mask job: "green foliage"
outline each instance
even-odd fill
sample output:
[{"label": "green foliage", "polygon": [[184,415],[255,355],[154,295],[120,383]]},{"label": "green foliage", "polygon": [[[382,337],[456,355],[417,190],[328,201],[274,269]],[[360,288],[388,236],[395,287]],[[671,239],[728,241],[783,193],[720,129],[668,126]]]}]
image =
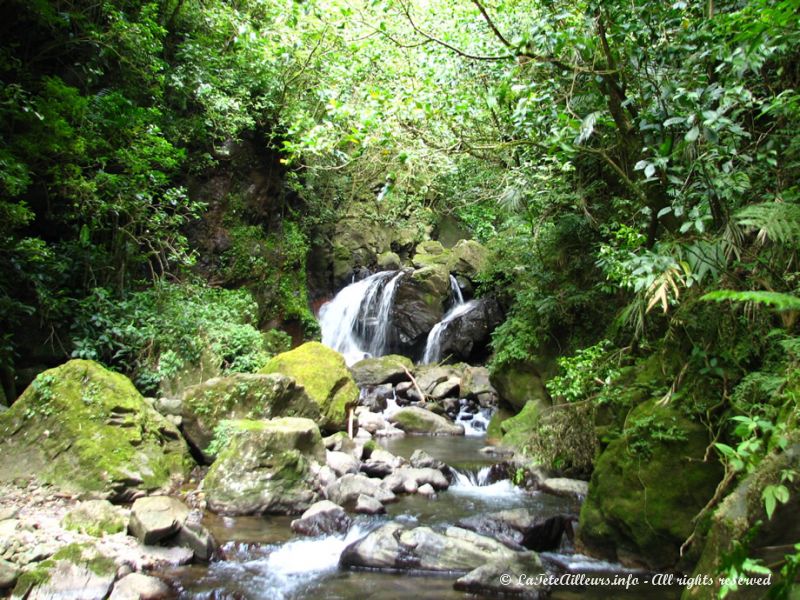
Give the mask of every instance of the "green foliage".
[{"label": "green foliage", "polygon": [[124,300],[115,300],[107,290],[99,289],[81,302],[73,334],[74,356],[100,361],[130,375],[143,392],[154,393],[161,384],[180,376],[184,371],[208,369],[207,377],[220,372],[255,372],[270,358],[263,334],[256,329],[257,306],[249,293],[187,284],[182,285],[163,283],[144,291],[133,293]]},{"label": "green foliage", "polygon": [[778,311],[800,310],[800,298],[792,295],[774,292],[755,291],[717,290],[704,295],[701,300],[722,302],[720,301],[749,302],[766,305],[771,307]]},{"label": "green foliage", "polygon": [[547,383],[548,390],[554,399],[564,402],[571,402],[591,400],[599,404],[605,404],[613,401],[613,396],[615,389],[613,385],[620,374],[619,365],[614,363],[614,355],[610,351],[612,344],[609,340],[603,340],[597,344],[581,349],[572,356],[563,356],[557,360],[562,374],[550,379]]}]

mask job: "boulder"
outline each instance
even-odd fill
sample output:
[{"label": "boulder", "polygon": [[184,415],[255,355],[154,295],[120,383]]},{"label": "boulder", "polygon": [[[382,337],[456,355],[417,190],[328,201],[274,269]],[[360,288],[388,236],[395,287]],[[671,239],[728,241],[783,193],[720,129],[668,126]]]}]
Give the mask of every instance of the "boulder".
[{"label": "boulder", "polygon": [[373,531],[368,535],[345,548],[340,557],[340,565],[348,567],[360,567],[384,569],[408,569],[428,571],[468,571],[485,564],[490,560],[511,559],[517,554],[499,542],[467,530],[450,526],[440,533],[428,527],[417,527],[409,530],[396,523],[389,523]]},{"label": "boulder", "polygon": [[2,559],[0,559],[0,592],[14,587],[20,574],[18,567],[12,563]]},{"label": "boulder", "polygon": [[305,417],[317,421],[320,416],[320,407],[293,378],[279,373],[263,374],[240,373],[225,377],[214,378],[186,389],[181,405],[182,429],[187,440],[203,457],[208,465],[215,459],[213,448],[209,449],[215,430],[223,420],[246,419],[268,419],[285,416]]},{"label": "boulder", "polygon": [[575,496],[579,498],[585,498],[588,492],[589,484],[587,481],[565,478],[547,478],[538,485],[541,491],[560,496]]},{"label": "boulder", "polygon": [[393,389],[391,384],[384,384],[376,386],[371,385],[361,388],[361,392],[359,398],[359,408],[363,408],[376,413],[381,413],[388,407],[388,399],[392,397],[393,393]]},{"label": "boulder", "polygon": [[423,450],[418,448],[412,454],[409,460],[412,467],[421,469],[422,468],[429,468],[436,469],[441,471],[449,467],[444,462],[435,458]]},{"label": "boulder", "polygon": [[71,598],[85,600],[103,600],[108,597],[115,579],[117,568],[114,561],[102,554],[94,545],[71,544],[61,548],[48,559],[38,563],[31,569],[24,571],[19,577],[13,592],[13,597],[29,600],[46,600]]},{"label": "boulder", "polygon": [[122,532],[126,529],[127,519],[124,511],[105,500],[88,500],[79,504],[67,512],[60,523],[65,529],[77,531],[95,537]]},{"label": "boulder", "polygon": [[546,516],[533,513],[524,508],[518,508],[482,515],[473,516],[462,519],[458,522],[459,526],[493,538],[516,550],[528,549],[538,551],[558,550],[563,535],[571,522],[570,518],[563,515]]},{"label": "boulder", "polygon": [[486,267],[489,257],[489,253],[487,249],[478,242],[474,240],[461,240],[450,250],[447,265],[449,271],[468,278],[474,280],[479,273]]},{"label": "boulder", "polygon": [[367,495],[361,494],[357,497],[354,509],[355,513],[373,515],[386,513],[386,508],[382,503],[373,497]]},{"label": "boulder", "polygon": [[418,488],[417,493],[423,496],[432,497],[436,495],[436,491],[431,484],[426,483]]},{"label": "boulder", "polygon": [[460,388],[462,372],[461,368],[454,366],[441,366],[428,365],[417,367],[416,381],[421,391],[427,395],[432,395],[437,387],[441,384],[451,387],[455,384]]},{"label": "boulder", "polygon": [[399,355],[387,355],[376,358],[366,358],[352,365],[350,369],[354,379],[358,386],[377,385],[389,383],[394,384],[409,380],[408,373],[413,371],[414,365],[409,358]]},{"label": "boulder", "polygon": [[166,496],[151,496],[137,499],[132,506],[129,527],[130,534],[137,538],[140,542],[146,545],[153,545],[176,534],[189,516],[189,508],[178,499]]},{"label": "boulder", "polygon": [[351,210],[351,213],[337,221],[332,241],[334,285],[339,288],[351,282],[352,275],[355,271],[371,267],[376,264],[378,256],[390,250],[391,241],[397,234],[389,227],[382,225],[376,221],[371,219],[361,211]]},{"label": "boulder", "polygon": [[389,418],[390,422],[394,423],[397,427],[408,433],[417,433],[437,435],[464,435],[464,428],[460,425],[454,424],[446,418],[424,409],[416,407],[404,407],[392,414]]},{"label": "boulder", "polygon": [[318,342],[308,342],[290,351],[273,357],[259,372],[263,374],[280,373],[292,377],[304,388],[311,399],[318,404],[320,415],[320,428],[333,431],[346,429],[348,409],[357,403],[359,392],[342,355]]},{"label": "boulder", "polygon": [[531,401],[525,404],[519,413],[502,421],[499,425],[502,435],[501,441],[504,446],[520,450],[524,448],[528,443],[530,435],[536,428],[539,422],[543,407],[539,402]]},{"label": "boulder", "polygon": [[443,265],[435,265],[416,270],[399,281],[396,288],[392,313],[392,322],[397,334],[399,344],[405,350],[413,350],[425,341],[428,333],[441,319],[444,313],[444,306],[450,295],[450,283],[448,270]]},{"label": "boulder", "polygon": [[542,600],[549,597],[551,588],[539,579],[544,578],[547,574],[538,556],[534,552],[519,553],[514,557],[491,560],[456,580],[453,587],[457,590],[485,597],[509,596],[526,600]]},{"label": "boulder", "polygon": [[535,402],[543,406],[549,406],[551,401],[544,382],[541,368],[531,362],[514,362],[501,365],[492,372],[491,383],[497,391],[501,399],[506,401],[512,407],[518,411],[528,402]]},{"label": "boulder", "polygon": [[359,474],[346,474],[328,486],[325,491],[326,497],[335,503],[344,506],[354,503],[360,495],[370,496],[383,503],[390,502],[396,498],[393,492],[380,485],[382,481]]},{"label": "boulder", "polygon": [[[678,562],[680,546],[692,533],[692,520],[712,497],[724,472],[716,458],[704,461],[709,443],[708,432],[705,426],[688,418],[681,412],[668,406],[660,406],[654,398],[642,404],[633,410],[626,420],[627,426],[621,438],[612,441],[596,461],[587,496],[580,513],[579,545],[588,552],[613,560],[640,561],[653,570],[664,570],[672,567]],[[669,427],[676,439],[672,441],[650,436],[634,424],[644,421],[655,421]]]},{"label": "boulder", "polygon": [[462,373],[460,389],[462,397],[471,400],[479,400],[490,397],[496,401],[491,404],[495,405],[498,395],[494,387],[491,383],[489,369],[485,367],[475,366],[466,366]]},{"label": "boulder", "polygon": [[421,242],[416,246],[414,255],[412,261],[415,267],[422,268],[437,265],[443,266],[449,264],[451,257],[450,251],[446,249],[439,241],[430,240]]},{"label": "boulder", "polygon": [[302,535],[310,536],[329,535],[337,533],[345,533],[349,528],[352,521],[341,506],[327,500],[322,500],[314,504],[305,511],[300,518],[292,521],[291,526],[293,531]]},{"label": "boulder", "polygon": [[180,529],[175,537],[167,541],[172,545],[178,546],[190,549],[193,553],[195,559],[199,561],[206,562],[210,561],[218,548],[218,544],[212,534],[202,523],[202,514],[198,509],[190,512],[188,516],[182,524]]},{"label": "boulder", "polygon": [[162,600],[171,597],[172,593],[170,587],[163,581],[159,578],[138,573],[130,573],[117,581],[108,600]]},{"label": "boulder", "polygon": [[382,449],[378,448],[371,453],[369,459],[364,462],[361,466],[361,471],[372,477],[385,477],[404,464],[405,460],[390,453]]},{"label": "boulder", "polygon": [[304,512],[317,498],[313,476],[309,467],[310,460],[325,464],[325,449],[316,423],[308,419],[286,417],[265,421],[230,421],[234,428],[231,439],[209,470],[203,483],[209,508],[215,512],[228,515],[261,514],[269,513],[290,514]]},{"label": "boulder", "polygon": [[493,297],[487,296],[470,302],[469,306],[465,306],[463,311],[449,319],[442,329],[439,338],[440,356],[444,357],[449,356],[456,360],[472,361],[485,357],[489,354],[488,348],[492,332],[503,321],[503,313],[498,303]]},{"label": "boulder", "polygon": [[337,476],[341,476],[347,473],[356,473],[359,471],[360,463],[350,454],[344,452],[328,451],[326,453],[326,460],[327,464]]},{"label": "boulder", "polygon": [[387,425],[384,417],[381,413],[372,412],[368,410],[363,410],[357,413],[359,428],[362,428],[372,434],[374,434],[378,431],[384,429]]},{"label": "boulder", "polygon": [[323,438],[324,445],[327,450],[341,452],[345,452],[358,458],[361,456],[356,456],[357,448],[358,448],[355,442],[348,436],[347,432],[342,431]]},{"label": "boulder", "polygon": [[376,263],[379,271],[394,270],[399,270],[402,266],[402,262],[398,254],[389,251],[380,254],[377,258]]},{"label": "boulder", "polygon": [[449,481],[441,471],[430,468],[412,468],[404,467],[395,470],[392,474],[386,477],[383,482],[383,487],[396,493],[412,493],[417,492],[420,487],[427,484],[432,486],[436,490],[441,490],[449,488]]},{"label": "boulder", "polygon": [[159,490],[184,477],[192,464],[187,445],[175,426],[148,404],[126,377],[108,370],[94,361],[72,360],[59,367],[40,373],[11,408],[0,416],[0,454],[15,459],[0,461],[0,481],[34,477],[84,497],[105,498],[115,502],[129,501],[148,492]]}]

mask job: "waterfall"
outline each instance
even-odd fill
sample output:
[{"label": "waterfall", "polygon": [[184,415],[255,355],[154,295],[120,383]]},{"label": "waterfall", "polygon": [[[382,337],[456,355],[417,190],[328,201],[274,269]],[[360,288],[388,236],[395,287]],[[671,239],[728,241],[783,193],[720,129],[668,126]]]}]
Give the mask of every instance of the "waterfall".
[{"label": "waterfall", "polygon": [[425,350],[421,364],[429,364],[437,361],[441,359],[441,338],[442,334],[449,323],[473,309],[478,303],[474,300],[453,306],[444,316],[441,321],[434,326],[429,333],[427,338]]},{"label": "waterfall", "polygon": [[450,277],[451,291],[453,298],[454,306],[456,306],[464,304],[464,300],[462,292],[458,283],[456,277],[451,274]]},{"label": "waterfall", "polygon": [[367,357],[384,355],[388,349],[391,311],[396,285],[405,273],[401,271],[387,271],[378,273],[359,281],[350,284],[340,291],[335,298],[321,307],[319,315],[319,321],[322,333],[322,343],[342,353],[348,365]]}]

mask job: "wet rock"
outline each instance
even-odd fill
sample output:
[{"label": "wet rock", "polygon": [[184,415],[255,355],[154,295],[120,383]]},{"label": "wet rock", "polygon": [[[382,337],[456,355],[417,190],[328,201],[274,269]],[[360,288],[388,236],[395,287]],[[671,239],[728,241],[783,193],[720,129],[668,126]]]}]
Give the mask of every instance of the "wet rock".
[{"label": "wet rock", "polygon": [[378,514],[382,514],[386,512],[385,506],[378,500],[371,496],[360,494],[356,500],[355,508],[354,509],[356,513],[373,515]]},{"label": "wet rock", "polygon": [[401,458],[394,455],[382,449],[378,448],[371,453],[370,458],[361,465],[361,471],[372,477],[385,477],[401,466],[405,461]]},{"label": "wet rock", "polygon": [[449,273],[443,265],[433,265],[416,270],[412,274],[401,279],[397,285],[392,313],[392,322],[397,333],[400,345],[407,350],[412,350],[424,341],[431,328],[440,321],[444,313],[444,306],[450,295],[450,286]]},{"label": "wet rock", "polygon": [[267,421],[231,421],[235,433],[208,472],[203,483],[209,508],[215,512],[228,515],[259,514],[296,514],[306,510],[318,497],[310,462],[325,463],[325,451],[316,423],[308,419],[286,417]]},{"label": "wet rock", "polygon": [[451,377],[434,386],[429,393],[429,397],[435,400],[452,397],[455,398],[459,396],[460,384],[462,380],[458,377]]},{"label": "wet rock", "polygon": [[490,297],[485,297],[473,301],[472,308],[450,320],[442,330],[439,340],[441,356],[450,356],[457,360],[473,360],[486,355],[492,332],[503,321],[503,315],[499,305],[495,299]]},{"label": "wet rock", "polygon": [[211,532],[202,524],[202,513],[199,511],[192,511],[182,525],[177,535],[168,543],[190,549],[193,553],[196,560],[204,562],[209,562],[219,547]]},{"label": "wet rock", "polygon": [[31,569],[27,570],[20,575],[14,589],[14,597],[25,598],[29,600],[45,600],[74,598],[84,600],[102,600],[107,598],[116,577],[116,566],[112,560],[102,554],[92,545],[71,544],[63,547],[49,559],[37,564]]},{"label": "wet rock", "polygon": [[392,501],[396,498],[393,492],[381,485],[381,481],[376,479],[357,474],[347,474],[328,486],[325,491],[327,498],[339,505],[345,506],[355,501],[359,495],[365,495],[370,496],[383,503]]},{"label": "wet rock", "polygon": [[435,458],[423,450],[418,448],[412,454],[409,460],[412,467],[417,468],[430,468],[440,470],[444,470],[448,466],[442,461]]},{"label": "wet rock", "polygon": [[189,513],[188,507],[178,499],[166,496],[154,496],[137,499],[132,506],[130,521],[128,526],[130,533],[145,545],[153,545],[160,541],[170,537],[177,533],[187,518]]},{"label": "wet rock", "polygon": [[114,586],[112,593],[108,600],[160,600],[171,597],[171,591],[168,585],[160,579],[139,573],[131,573],[121,578]]},{"label": "wet rock", "polygon": [[330,451],[344,452],[353,455],[356,459],[360,458],[360,452],[357,445],[347,434],[347,432],[342,431],[323,438],[323,443],[326,449]]},{"label": "wet rock", "polygon": [[372,532],[360,540],[345,548],[340,559],[341,566],[387,569],[408,569],[434,571],[463,571],[475,569],[490,560],[511,559],[517,554],[497,541],[457,527],[449,527],[443,532],[437,532],[428,527],[420,527],[408,529],[396,523],[389,523]]},{"label": "wet rock", "polygon": [[408,433],[421,433],[437,435],[463,435],[464,428],[451,422],[447,419],[432,412],[418,407],[404,407],[392,414],[389,418],[390,422],[394,423],[397,427]]},{"label": "wet rock", "polygon": [[375,434],[376,437],[397,437],[404,436],[405,432],[391,424],[387,423],[383,428],[376,431]]},{"label": "wet rock", "polygon": [[453,587],[457,590],[483,596],[511,596],[528,600],[541,600],[549,596],[549,586],[537,584],[537,577],[546,575],[539,557],[533,552],[520,553],[513,557],[492,560],[486,564],[480,566],[456,580]]},{"label": "wet rock", "polygon": [[545,492],[561,496],[576,496],[580,498],[585,498],[588,492],[589,483],[586,481],[564,478],[547,478],[539,484],[539,489]]},{"label": "wet rock", "polygon": [[379,270],[399,270],[402,266],[402,262],[398,254],[388,251],[378,255],[376,262]]},{"label": "wet rock", "polygon": [[203,457],[206,464],[211,464],[216,456],[208,447],[214,436],[215,430],[223,420],[252,419],[257,420],[286,416],[304,417],[319,421],[320,407],[293,378],[279,373],[263,374],[241,373],[225,377],[214,378],[186,389],[181,407],[182,427],[184,435],[189,442]]},{"label": "wet rock", "polygon": [[114,534],[125,530],[127,523],[125,511],[105,500],[91,500],[80,503],[69,511],[60,522],[65,529],[77,531],[96,537],[101,537],[106,534]]},{"label": "wet rock", "polygon": [[558,548],[567,527],[571,522],[570,518],[560,515],[549,517],[543,517],[535,514],[524,508],[519,508],[482,515],[468,517],[459,521],[458,525],[495,539],[514,549],[520,549],[525,548],[538,551],[554,550]]},{"label": "wet rock", "polygon": [[380,430],[385,428],[387,424],[382,414],[377,413],[366,410],[362,410],[357,413],[359,427],[373,434]]},{"label": "wet rock", "polygon": [[298,519],[291,521],[291,530],[303,535],[312,536],[327,535],[346,532],[349,528],[352,521],[342,507],[328,500],[323,500],[314,504]]},{"label": "wet rock", "polygon": [[388,400],[393,393],[391,384],[376,386],[369,386],[362,388],[359,400],[360,408],[365,408],[375,413],[379,413],[385,410],[388,405]]},{"label": "wet rock", "polygon": [[418,494],[428,497],[432,497],[436,495],[436,492],[432,485],[427,483],[419,487],[417,491]]},{"label": "wet rock", "polygon": [[461,380],[461,393],[462,397],[472,400],[477,400],[482,407],[495,406],[498,398],[497,392],[490,381],[490,376],[488,368],[476,366],[465,367]]},{"label": "wet rock", "polygon": [[19,570],[17,566],[5,560],[0,559],[0,590],[4,590],[12,588],[15,584],[19,576]]},{"label": "wet rock", "polygon": [[409,358],[399,355],[388,355],[380,357],[364,359],[352,365],[350,369],[358,386],[363,387],[368,385],[395,384],[409,380],[408,373],[413,372],[414,366]]},{"label": "wet rock", "polygon": [[510,406],[519,411],[529,402],[533,402],[542,407],[550,406],[551,401],[544,382],[545,367],[529,362],[512,362],[501,365],[492,372],[491,383],[497,391],[501,399],[505,400]]},{"label": "wet rock", "polygon": [[327,451],[326,455],[327,464],[334,472],[338,476],[344,475],[346,473],[358,473],[360,464],[352,455],[343,452]]},{"label": "wet rock", "polygon": [[445,476],[441,471],[430,468],[403,468],[397,469],[390,475],[385,478],[383,484],[385,488],[396,493],[414,493],[423,485],[428,484],[438,491],[449,488],[449,482]]},{"label": "wet rock", "polygon": [[439,241],[433,240],[420,242],[416,247],[412,261],[415,267],[422,268],[437,265],[446,265],[450,259],[450,251],[446,249]]}]

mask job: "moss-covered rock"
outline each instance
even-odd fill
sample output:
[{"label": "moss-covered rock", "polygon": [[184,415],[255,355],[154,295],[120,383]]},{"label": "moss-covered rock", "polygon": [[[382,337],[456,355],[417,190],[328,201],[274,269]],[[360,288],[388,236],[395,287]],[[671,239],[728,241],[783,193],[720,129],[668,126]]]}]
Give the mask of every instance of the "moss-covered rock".
[{"label": "moss-covered rock", "polygon": [[[800,511],[800,481],[784,482],[790,489],[789,500],[785,505],[778,503],[771,519],[767,519],[762,494],[767,486],[780,484],[782,472],[800,472],[800,431],[796,430],[791,433],[785,450],[768,455],[720,504],[714,512],[707,533],[698,537],[703,541],[700,556],[693,575],[717,574],[726,558],[734,549],[737,542],[747,539],[749,532],[757,527],[757,532],[748,545],[748,556],[761,559],[767,565],[781,565],[785,554],[800,538],[800,520],[796,519]],[[693,587],[684,591],[682,600],[710,600],[718,598],[719,586],[716,577],[714,585]],[[757,586],[743,586],[731,597],[744,600],[756,600],[765,597],[764,589]],[[778,573],[773,572],[773,581],[778,580]]]},{"label": "moss-covered rock", "polygon": [[377,257],[377,265],[380,270],[399,270],[402,266],[402,262],[398,254],[391,252],[384,252]]},{"label": "moss-covered rock", "polygon": [[388,355],[380,357],[364,359],[352,365],[350,369],[358,386],[373,385],[378,385],[386,383],[398,383],[409,379],[408,375],[414,368],[412,361],[407,357],[399,355]]},{"label": "moss-covered rock", "polygon": [[327,430],[343,430],[346,426],[348,409],[357,403],[359,392],[342,355],[318,342],[308,342],[291,351],[274,356],[259,372],[263,374],[280,373],[293,378],[304,387],[308,395],[319,407],[321,428]]},{"label": "moss-covered rock", "polygon": [[515,415],[508,409],[503,407],[499,407],[492,416],[487,427],[487,440],[491,443],[500,443],[503,436],[502,424],[508,419]]},{"label": "moss-covered rock", "polygon": [[516,450],[523,451],[529,439],[530,435],[536,428],[542,413],[542,407],[540,403],[534,401],[530,401],[525,404],[520,412],[515,415],[503,420],[499,427],[503,435],[501,441],[502,445]]},{"label": "moss-covered rock", "polygon": [[436,435],[464,435],[464,428],[460,425],[454,424],[448,419],[431,411],[416,407],[404,407],[392,414],[389,418],[390,422],[394,423],[398,428],[408,433],[416,433]]},{"label": "moss-covered rock", "polygon": [[478,242],[474,240],[460,240],[450,251],[450,255],[447,263],[448,271],[473,279],[486,267],[489,257],[489,253],[487,249]]},{"label": "moss-covered rock", "polygon": [[213,448],[209,448],[216,429],[222,420],[251,419],[268,419],[284,416],[304,417],[316,420],[320,418],[320,407],[292,377],[278,373],[266,374],[236,374],[228,377],[214,378],[186,390],[181,407],[182,426],[185,437],[197,450],[209,465],[215,459]]},{"label": "moss-covered rock", "polygon": [[127,519],[124,511],[105,500],[89,500],[79,504],[68,512],[63,518],[61,524],[66,529],[77,531],[96,537],[118,533],[125,530],[127,523]]},{"label": "moss-covered rock", "polygon": [[437,241],[430,240],[422,242],[416,246],[415,254],[412,260],[415,267],[420,268],[428,267],[434,265],[447,265],[450,261],[450,251],[445,249],[441,243]]},{"label": "moss-covered rock", "polygon": [[304,512],[318,497],[310,467],[310,461],[325,464],[325,448],[317,425],[309,419],[287,417],[265,421],[240,420],[230,422],[232,427],[231,438],[210,469],[203,484],[210,509],[221,514],[233,515],[256,514],[295,514]]},{"label": "moss-covered rock", "polygon": [[636,407],[629,416],[622,437],[610,443],[597,461],[580,517],[580,543],[587,551],[612,559],[641,564],[656,570],[668,569],[678,562],[680,545],[692,534],[692,521],[713,495],[724,470],[715,458],[703,461],[709,441],[707,429],[671,407],[659,405],[655,399]]},{"label": "moss-covered rock", "polygon": [[492,371],[491,382],[497,391],[501,399],[506,401],[509,405],[517,410],[522,410],[526,403],[530,401],[536,402],[543,406],[549,406],[551,403],[549,395],[545,386],[542,370],[539,366],[529,362],[514,362],[500,365]]},{"label": "moss-covered rock", "polygon": [[126,377],[108,370],[93,361],[73,360],[61,366],[41,373],[11,408],[0,416],[0,453],[15,459],[0,461],[0,481],[36,476],[41,480],[82,496],[106,498],[112,501],[125,501],[136,495],[166,487],[174,478],[181,478],[192,465],[187,446],[176,427],[150,406]]}]

